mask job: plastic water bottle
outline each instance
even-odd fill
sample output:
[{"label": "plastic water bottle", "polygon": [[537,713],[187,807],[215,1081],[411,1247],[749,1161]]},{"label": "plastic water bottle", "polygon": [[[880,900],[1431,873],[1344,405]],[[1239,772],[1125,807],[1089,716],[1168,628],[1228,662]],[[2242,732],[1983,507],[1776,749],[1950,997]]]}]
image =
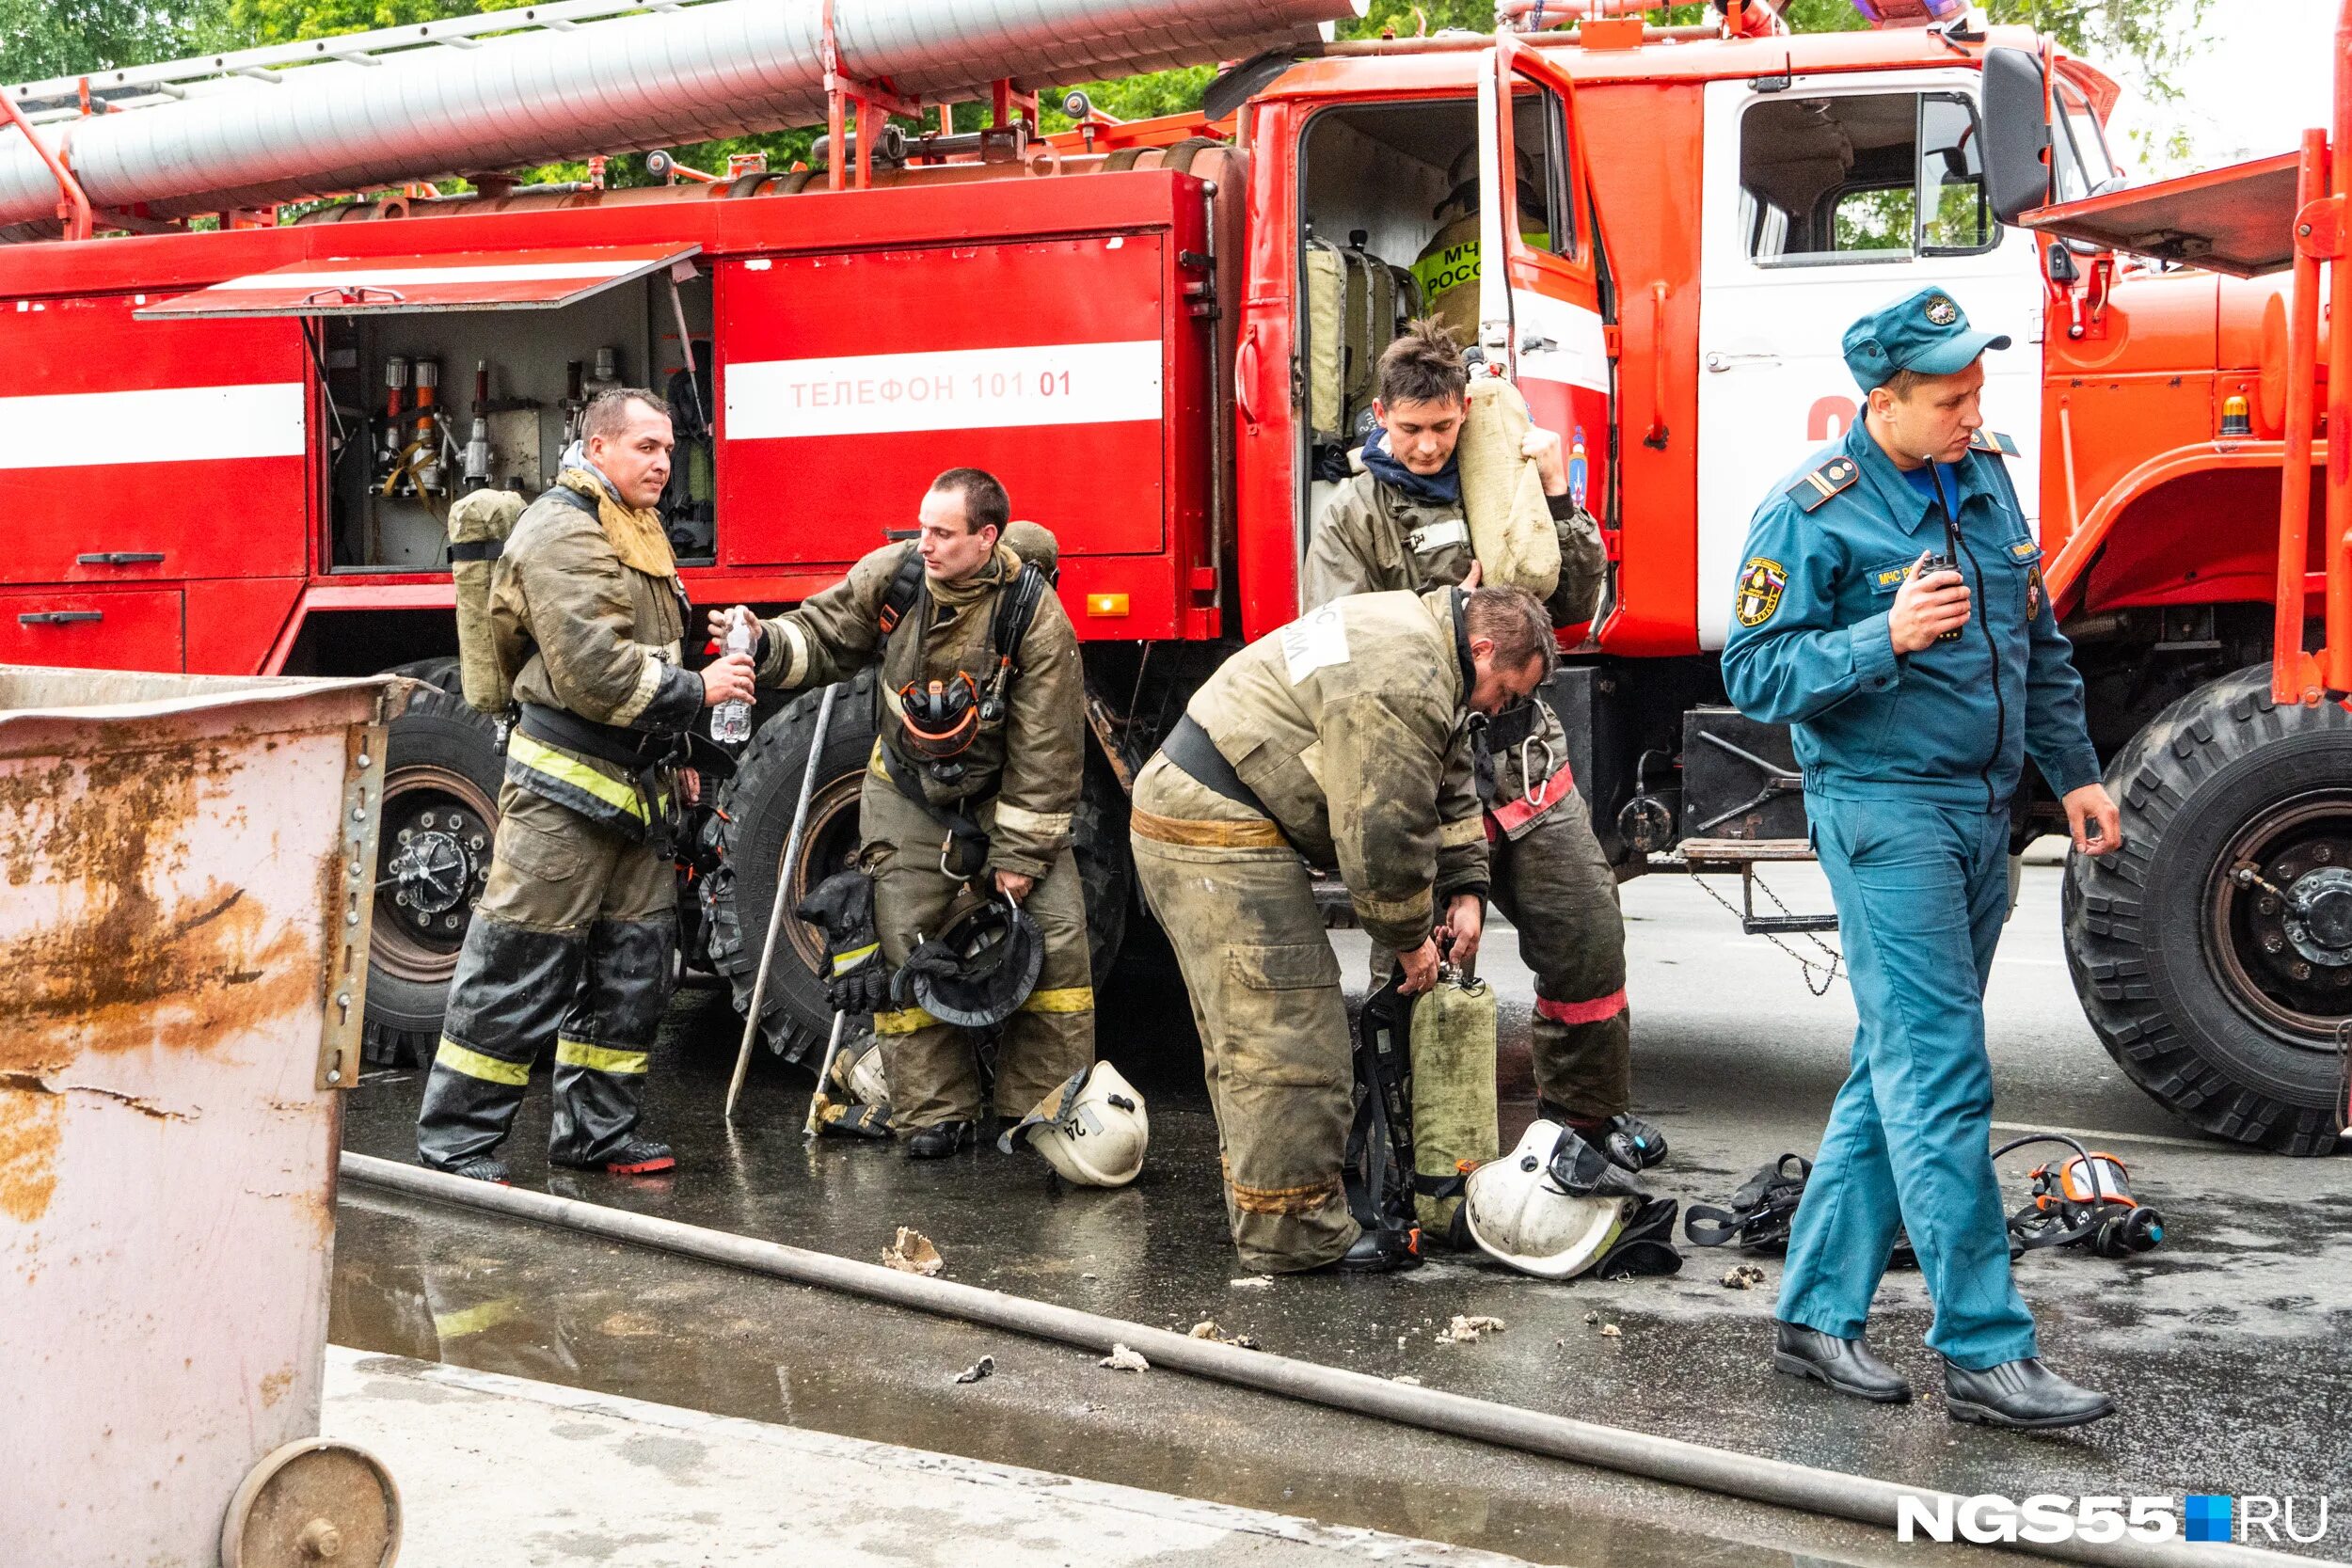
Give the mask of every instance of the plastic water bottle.
[{"label": "plastic water bottle", "polygon": [[[748,741],[753,731],[752,703],[736,698],[718,705],[713,711],[710,726],[711,738],[723,747],[739,747]],[[725,654],[750,656],[755,644],[755,633],[749,614],[739,613],[731,619],[723,647]]]}]

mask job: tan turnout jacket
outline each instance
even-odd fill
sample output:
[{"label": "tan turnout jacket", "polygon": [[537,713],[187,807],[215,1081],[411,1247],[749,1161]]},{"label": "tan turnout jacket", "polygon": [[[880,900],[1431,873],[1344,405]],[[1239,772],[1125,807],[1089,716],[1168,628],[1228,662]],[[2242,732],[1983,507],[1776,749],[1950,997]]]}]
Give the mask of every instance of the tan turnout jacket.
[{"label": "tan turnout jacket", "polygon": [[[880,772],[909,765],[891,741],[899,729],[897,691],[911,681],[946,680],[961,669],[985,689],[994,663],[987,643],[996,597],[1026,565],[1004,545],[974,578],[955,585],[933,582],[885,644],[877,620],[890,585],[914,544],[898,542],[871,552],[852,566],[845,580],[762,625],[768,638],[756,676],[761,684],[795,689],[848,679],[868,664],[880,662],[877,719],[883,739],[873,765]],[[923,791],[930,802],[970,810],[993,798],[990,866],[1041,879],[1070,842],[1084,768],[1084,689],[1075,633],[1057,594],[1043,594],[1015,659],[1007,712],[1001,721],[984,724],[961,758],[965,771],[950,784],[923,775]]]},{"label": "tan turnout jacket", "polygon": [[1385,593],[1343,598],[1260,640],[1231,657],[1193,697],[1186,710],[1273,816],[1293,846],[1311,862],[1339,869],[1361,923],[1375,942],[1399,952],[1419,946],[1434,925],[1434,899],[1486,888],[1486,847],[1463,736],[1472,679],[1451,590],[1428,594]]}]

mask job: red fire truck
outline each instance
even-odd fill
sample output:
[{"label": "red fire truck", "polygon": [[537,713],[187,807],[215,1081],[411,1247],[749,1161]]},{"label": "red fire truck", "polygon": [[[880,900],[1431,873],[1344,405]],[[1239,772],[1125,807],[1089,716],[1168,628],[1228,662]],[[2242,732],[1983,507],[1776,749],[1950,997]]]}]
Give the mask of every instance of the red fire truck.
[{"label": "red fire truck", "polygon": [[[1791,38],[1738,3],[1721,26],[1661,29],[1631,16],[1547,31],[1276,45],[1224,72],[1196,116],[1041,135],[1010,81],[988,131],[912,135],[879,119],[935,105],[851,71],[826,41],[831,133],[817,171],[748,168],[640,189],[412,188],[279,214],[248,194],[216,199],[219,231],[185,231],[203,197],[108,205],[81,140],[0,262],[0,500],[15,542],[0,562],[0,661],[238,673],[407,672],[431,685],[390,738],[367,1022],[379,1061],[428,1047],[489,847],[500,767],[490,722],[457,697],[442,515],[466,483],[543,487],[580,401],[602,384],[653,384],[680,410],[679,472],[664,509],[698,602],[787,605],[836,579],[948,465],[982,465],[1062,541],[1062,592],[1086,649],[1092,753],[1081,828],[1099,963],[1116,953],[1130,909],[1121,785],[1223,654],[1291,618],[1315,505],[1362,417],[1370,360],[1415,302],[1413,271],[1464,168],[1478,169],[1486,350],[1564,438],[1613,562],[1608,597],[1552,689],[1604,846],[1625,875],[1669,868],[1738,874],[1804,852],[1787,739],[1725,709],[1717,668],[1744,530],[1759,499],[1857,412],[1836,343],[1854,315],[1932,280],[2017,347],[1990,360],[1987,421],[2009,435],[2131,842],[2113,861],[2069,870],[2065,942],[2090,1021],[2134,1082],[2200,1129],[2289,1154],[2335,1146],[2352,994],[2352,721],[2325,677],[2274,694],[2269,661],[2320,602],[2330,533],[2279,557],[2280,507],[2307,498],[2311,403],[2291,400],[2287,295],[2162,226],[2061,241],[2018,222],[2027,211],[2112,191],[2108,77],[2028,32],[1944,25]],[[849,854],[872,704],[859,691],[825,743],[805,854],[780,864],[812,730],[813,699],[768,713],[694,843],[693,951],[747,994],[780,875],[804,886]],[[173,112],[151,75],[10,89],[28,136]],[[813,934],[793,924],[765,1022],[784,1048],[825,1022]],[[309,193],[351,188],[347,165],[321,163]],[[413,179],[475,168],[445,147]],[[1748,911],[1752,930],[1804,925]]]}]

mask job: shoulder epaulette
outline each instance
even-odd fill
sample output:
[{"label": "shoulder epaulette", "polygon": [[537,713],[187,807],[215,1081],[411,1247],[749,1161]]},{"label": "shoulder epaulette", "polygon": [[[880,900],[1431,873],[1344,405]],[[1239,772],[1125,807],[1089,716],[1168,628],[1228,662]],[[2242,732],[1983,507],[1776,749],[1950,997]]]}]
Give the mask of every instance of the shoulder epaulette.
[{"label": "shoulder epaulette", "polygon": [[1830,499],[1853,483],[1859,477],[1858,466],[1850,458],[1841,455],[1834,458],[1805,474],[1784,493],[1808,515]]},{"label": "shoulder epaulette", "polygon": [[1985,429],[1979,429],[1972,436],[1970,446],[1971,451],[2014,457],[2019,456],[2019,450],[2013,439],[2007,436]]}]

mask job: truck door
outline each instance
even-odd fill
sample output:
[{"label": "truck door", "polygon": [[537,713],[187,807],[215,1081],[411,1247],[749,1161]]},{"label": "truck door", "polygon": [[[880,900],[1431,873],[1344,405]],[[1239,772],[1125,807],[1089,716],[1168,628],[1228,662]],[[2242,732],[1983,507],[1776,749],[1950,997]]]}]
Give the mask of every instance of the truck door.
[{"label": "truck door", "polygon": [[1573,82],[1564,71],[1511,34],[1499,35],[1492,71],[1480,78],[1481,257],[1503,259],[1502,266],[1481,260],[1481,340],[1490,362],[1505,365],[1526,398],[1534,421],[1559,434],[1566,445],[1572,494],[1598,516],[1612,518],[1610,457],[1613,372],[1604,328],[1607,304],[1600,246],[1577,120]]},{"label": "truck door", "polygon": [[1977,328],[2009,333],[2014,346],[1987,356],[1983,412],[1988,427],[2012,436],[2022,452],[2009,469],[2029,518],[2038,516],[2042,292],[2033,236],[2000,225],[1992,214],[1982,175],[1977,71],[1957,70],[1798,77],[1784,86],[1730,79],[1708,84],[1705,103],[1699,352],[1698,620],[1702,647],[1723,646],[1747,526],[1757,505],[1813,451],[1842,436],[1856,417],[1861,396],[1840,356],[1841,335],[1858,316],[1931,284],[1948,289]]}]

